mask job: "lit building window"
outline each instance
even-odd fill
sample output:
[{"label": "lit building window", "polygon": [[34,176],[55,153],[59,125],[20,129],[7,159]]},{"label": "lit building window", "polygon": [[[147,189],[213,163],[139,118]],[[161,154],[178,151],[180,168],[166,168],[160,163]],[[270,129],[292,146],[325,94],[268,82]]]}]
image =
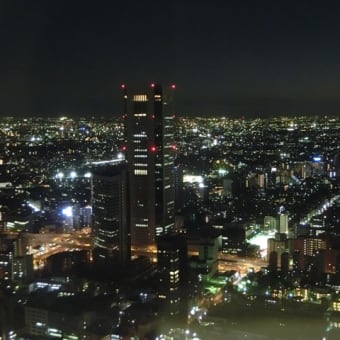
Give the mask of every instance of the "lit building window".
[{"label": "lit building window", "polygon": [[136,223],[135,226],[141,228],[147,228],[148,226],[148,224],[146,224]]},{"label": "lit building window", "polygon": [[139,169],[135,169],[134,172],[135,175],[147,175],[148,173],[148,171],[147,170]]},{"label": "lit building window", "polygon": [[133,101],[136,102],[147,102],[147,95],[134,95],[133,97]]}]

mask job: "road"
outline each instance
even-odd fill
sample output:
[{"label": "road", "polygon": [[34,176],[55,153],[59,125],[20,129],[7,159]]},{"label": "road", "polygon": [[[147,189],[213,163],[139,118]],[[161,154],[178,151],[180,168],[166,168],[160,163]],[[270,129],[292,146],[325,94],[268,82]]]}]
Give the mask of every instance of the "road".
[{"label": "road", "polygon": [[[42,242],[34,247],[29,249],[28,254],[32,254],[33,256],[34,269],[36,270],[42,268],[45,264],[47,258],[52,255],[63,252],[67,251],[78,250],[92,250],[92,238],[90,232],[79,231],[75,231],[71,233],[55,234],[54,233],[53,238],[49,238],[49,242]],[[35,244],[40,243],[35,238]],[[32,239],[35,234],[32,234]]]},{"label": "road", "polygon": [[265,267],[269,264],[265,260],[257,258],[248,258],[239,257],[235,255],[220,253],[218,259],[219,260],[218,265],[218,271],[221,272],[232,270],[238,271],[241,276],[246,275],[250,270],[259,271],[263,267]]},{"label": "road", "polygon": [[[29,254],[33,255],[34,266],[36,270],[40,268],[45,264],[47,258],[52,255],[62,252],[76,250],[92,250],[92,238],[90,232],[78,231],[60,234],[53,234],[53,237],[49,237],[44,240],[40,241],[36,239],[36,234],[32,234],[32,236],[28,236],[35,239],[31,244],[35,244],[35,248],[30,248]],[[267,266],[267,262],[258,258],[242,258],[235,255],[225,254],[220,252],[218,258],[218,268],[219,272],[222,272],[230,270],[234,270],[240,273],[241,276],[247,275],[250,269],[257,271]],[[157,250],[155,247],[137,248],[132,247],[131,251],[133,255],[143,255],[151,257],[154,262],[157,258]]]}]

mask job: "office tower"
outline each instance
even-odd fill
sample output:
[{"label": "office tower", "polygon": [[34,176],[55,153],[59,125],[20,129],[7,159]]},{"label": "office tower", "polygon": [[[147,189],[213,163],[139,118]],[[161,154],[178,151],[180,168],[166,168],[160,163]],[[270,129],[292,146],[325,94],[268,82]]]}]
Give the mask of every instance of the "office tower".
[{"label": "office tower", "polygon": [[12,260],[12,280],[15,281],[31,281],[33,278],[33,255],[23,255],[25,256],[15,257]]},{"label": "office tower", "polygon": [[115,261],[120,264],[124,264],[130,259],[130,241],[129,228],[128,207],[127,168],[125,162],[118,162],[116,164],[99,167],[93,170],[92,175],[92,196],[93,216],[94,238],[94,260],[102,262]]},{"label": "office tower", "polygon": [[265,216],[264,219],[264,228],[267,230],[276,230],[278,229],[277,224],[278,226],[278,219],[276,217],[270,216]]},{"label": "office tower", "polygon": [[294,250],[299,250],[302,255],[311,257],[317,252],[322,249],[324,249],[331,248],[330,241],[329,239],[324,237],[325,236],[304,236],[294,239]]},{"label": "office tower", "polygon": [[281,272],[286,275],[287,273],[288,275],[289,268],[290,264],[289,266],[290,257],[288,252],[285,252],[281,254]]},{"label": "office tower", "polygon": [[80,208],[80,224],[81,228],[86,228],[91,226],[92,224],[92,207],[88,205],[89,206],[87,206]]},{"label": "office tower", "polygon": [[303,267],[303,256],[300,251],[301,250],[294,250],[293,255],[293,270],[296,271],[301,271]]},{"label": "office tower", "polygon": [[268,270],[271,272],[275,272],[277,271],[278,261],[278,255],[276,251],[272,251],[269,253],[268,262]]},{"label": "office tower", "polygon": [[6,231],[5,230],[6,223],[5,220],[5,215],[6,215],[4,211],[1,211],[4,208],[1,208],[0,212],[0,232]]},{"label": "office tower", "polygon": [[232,178],[230,177],[226,177],[224,178],[223,179],[223,187],[224,195],[229,198],[232,198],[233,196],[233,182],[234,182]]},{"label": "office tower", "polygon": [[8,280],[11,278],[12,270],[13,253],[8,251],[0,251],[0,280]]},{"label": "office tower", "polygon": [[176,211],[180,211],[183,207],[183,167],[177,158],[174,162],[174,187],[175,203],[175,207]]},{"label": "office tower", "polygon": [[164,301],[164,313],[171,316],[183,315],[183,311],[187,312],[187,308],[182,309],[185,305],[182,301],[182,293],[185,286],[187,275],[187,246],[185,237],[182,235],[176,234],[178,235],[166,235],[158,238],[157,243],[157,268],[159,279],[158,297]]},{"label": "office tower", "polygon": [[137,93],[129,96],[126,85],[122,85],[124,114],[126,125],[126,145],[123,145],[122,150],[126,150],[127,155],[130,189],[131,242],[133,246],[142,248],[155,245],[157,236],[168,234],[173,229],[174,223],[174,175],[173,171],[175,147],[173,139],[173,122],[174,114],[172,106],[172,96],[175,86],[171,86],[168,92],[164,93],[160,84],[151,84],[149,91]]},{"label": "office tower", "polygon": [[334,166],[335,174],[336,178],[340,178],[340,154],[336,154],[338,155],[335,155],[334,160]]},{"label": "office tower", "polygon": [[276,262],[277,266],[281,267],[281,255],[288,251],[286,250],[289,248],[288,241],[285,234],[277,233],[276,232],[275,238],[271,238],[267,240],[267,253],[269,264],[271,261],[271,257],[274,252],[276,255]]},{"label": "office tower", "polygon": [[281,213],[279,216],[279,226],[280,230],[279,232],[283,234],[288,234],[288,222],[289,224],[288,214],[285,213]]}]

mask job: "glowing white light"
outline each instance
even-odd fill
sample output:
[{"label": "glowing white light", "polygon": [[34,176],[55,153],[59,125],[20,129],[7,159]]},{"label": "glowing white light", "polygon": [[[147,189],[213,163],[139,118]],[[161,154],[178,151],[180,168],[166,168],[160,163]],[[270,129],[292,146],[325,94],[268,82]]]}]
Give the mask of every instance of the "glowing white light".
[{"label": "glowing white light", "polygon": [[64,175],[62,172],[58,172],[56,175],[56,178],[61,179],[65,176]]},{"label": "glowing white light", "polygon": [[223,176],[228,173],[228,171],[224,169],[218,169],[218,174],[222,176]]},{"label": "glowing white light", "polygon": [[183,178],[183,182],[196,183],[194,182],[199,183],[203,183],[203,178],[202,176],[190,175],[184,175]]},{"label": "glowing white light", "polygon": [[123,160],[121,159],[125,159],[125,158],[124,154],[120,152],[120,153],[117,154],[117,158]]},{"label": "glowing white light", "polygon": [[247,241],[251,244],[258,245],[263,256],[267,256],[268,239],[274,237],[275,233],[276,232],[270,232],[268,233],[262,233],[258,234],[249,240]]},{"label": "glowing white light", "polygon": [[70,174],[70,178],[76,178],[77,177],[77,173],[75,171],[71,171]]},{"label": "glowing white light", "polygon": [[120,162],[122,161],[122,159],[116,158],[117,159],[107,160],[101,161],[91,162],[91,164],[98,165],[102,164],[106,164]]},{"label": "glowing white light", "polygon": [[40,207],[39,207],[33,203],[29,202],[28,203],[29,208],[30,207],[36,212],[40,211]]},{"label": "glowing white light", "polygon": [[67,217],[71,217],[73,216],[72,212],[72,208],[71,206],[67,206],[69,207],[64,207],[66,208],[62,209],[62,214],[66,216]]},{"label": "glowing white light", "polygon": [[84,174],[84,177],[87,178],[91,178],[92,174],[89,172],[88,172]]}]

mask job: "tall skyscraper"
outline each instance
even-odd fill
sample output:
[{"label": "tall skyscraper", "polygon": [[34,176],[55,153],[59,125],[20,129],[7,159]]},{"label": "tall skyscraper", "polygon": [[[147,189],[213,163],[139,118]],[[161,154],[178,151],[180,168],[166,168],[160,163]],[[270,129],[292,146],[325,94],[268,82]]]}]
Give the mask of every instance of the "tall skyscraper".
[{"label": "tall skyscraper", "polygon": [[183,167],[180,163],[178,159],[177,158],[174,162],[174,184],[175,210],[177,211],[182,209],[183,207]]},{"label": "tall skyscraper", "polygon": [[118,162],[117,164],[100,167],[93,170],[92,175],[92,199],[93,215],[94,237],[94,260],[103,262],[108,261],[114,261],[121,264],[126,264],[130,257],[130,239],[128,209],[128,202],[127,167],[125,162]]},{"label": "tall skyscraper", "polygon": [[172,316],[180,315],[183,317],[187,312],[187,307],[182,301],[183,288],[185,288],[185,283],[187,279],[187,245],[185,237],[179,234],[168,235],[158,238],[157,243],[157,269],[159,277],[158,297],[165,302],[165,313]]},{"label": "tall skyscraper", "polygon": [[336,178],[340,178],[340,154],[336,154],[338,155],[335,155],[334,160],[334,166],[335,174]]},{"label": "tall skyscraper", "polygon": [[127,155],[130,189],[131,242],[133,246],[142,247],[155,246],[157,236],[168,234],[174,227],[174,182],[173,173],[174,159],[176,147],[174,143],[173,126],[174,113],[172,105],[172,99],[175,85],[170,86],[169,91],[163,93],[161,85],[152,83],[148,91],[136,93],[129,96],[126,85],[122,85],[123,95],[123,116],[125,120],[126,132],[125,145],[122,146],[122,150],[126,150]]},{"label": "tall skyscraper", "polygon": [[281,213],[279,216],[279,223],[280,233],[288,235],[288,227],[289,221],[288,214],[286,213]]}]

